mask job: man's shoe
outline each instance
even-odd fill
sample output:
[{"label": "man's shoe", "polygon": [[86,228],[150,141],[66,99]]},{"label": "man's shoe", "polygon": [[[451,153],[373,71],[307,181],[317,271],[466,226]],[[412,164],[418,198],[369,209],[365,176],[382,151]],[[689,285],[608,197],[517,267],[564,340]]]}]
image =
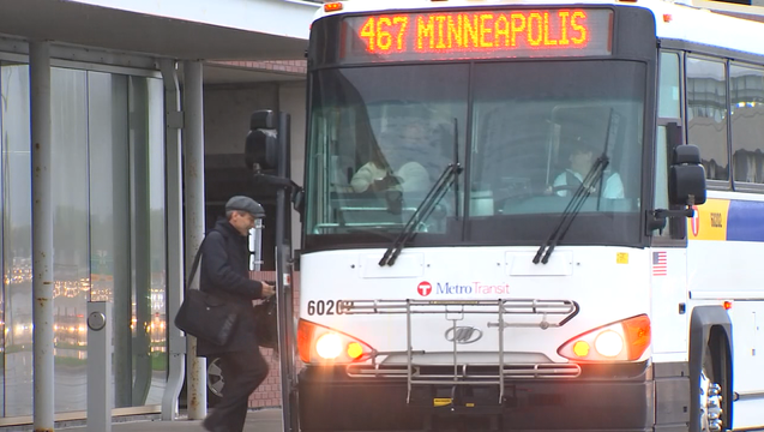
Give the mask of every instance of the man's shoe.
[{"label": "man's shoe", "polygon": [[213,425],[211,421],[210,420],[210,416],[208,416],[203,420],[202,425],[205,430],[209,432],[228,432],[228,430],[225,426]]}]

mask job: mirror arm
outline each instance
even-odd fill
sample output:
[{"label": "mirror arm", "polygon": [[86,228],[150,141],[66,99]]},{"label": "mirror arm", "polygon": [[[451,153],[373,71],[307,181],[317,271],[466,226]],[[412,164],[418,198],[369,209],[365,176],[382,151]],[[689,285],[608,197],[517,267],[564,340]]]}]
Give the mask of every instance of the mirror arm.
[{"label": "mirror arm", "polygon": [[290,179],[268,174],[258,173],[254,175],[255,182],[263,183],[281,188],[288,189],[302,189],[297,184]]},{"label": "mirror arm", "polygon": [[681,217],[690,218],[694,216],[694,210],[692,206],[688,205],[685,209],[677,210],[659,209],[653,210],[648,210],[646,216],[646,228],[649,234],[656,230],[661,230],[665,228],[667,218],[677,218]]},{"label": "mirror arm", "polygon": [[290,193],[292,203],[295,210],[299,212],[302,218],[304,202],[304,189],[289,178],[285,178],[260,172],[259,172],[254,175],[254,180],[255,182],[269,185],[284,189]]},{"label": "mirror arm", "polygon": [[680,210],[657,209],[652,212],[655,218],[659,218],[664,219],[671,217],[683,217],[690,218],[694,215],[694,211],[692,207],[688,207]]}]

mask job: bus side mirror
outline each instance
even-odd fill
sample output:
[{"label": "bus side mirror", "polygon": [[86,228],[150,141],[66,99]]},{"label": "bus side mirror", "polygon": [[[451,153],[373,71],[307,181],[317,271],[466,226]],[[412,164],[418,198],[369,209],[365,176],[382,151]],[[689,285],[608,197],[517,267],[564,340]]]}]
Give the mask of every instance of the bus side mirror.
[{"label": "bus side mirror", "polygon": [[251,170],[258,172],[265,170],[272,170],[277,169],[279,160],[279,143],[277,129],[278,123],[277,113],[271,110],[261,110],[253,113],[250,119],[250,130],[246,138],[245,147],[245,165]]},{"label": "bus side mirror", "polygon": [[701,163],[700,151],[696,145],[680,145],[675,147],[673,154],[672,163],[669,169],[669,176],[668,180],[669,192],[669,200],[672,205],[690,206],[703,204],[706,200],[706,187],[705,170]]}]

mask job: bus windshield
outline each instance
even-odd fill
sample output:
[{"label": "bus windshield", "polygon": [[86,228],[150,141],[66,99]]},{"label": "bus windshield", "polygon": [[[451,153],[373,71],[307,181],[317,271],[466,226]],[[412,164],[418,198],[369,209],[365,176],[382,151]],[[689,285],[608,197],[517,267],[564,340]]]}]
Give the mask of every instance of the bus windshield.
[{"label": "bus windshield", "polygon": [[377,245],[386,243],[400,231],[444,169],[454,161],[466,169],[427,216],[418,224],[413,244],[541,244],[598,157],[605,156],[609,165],[595,183],[586,185],[587,197],[573,226],[561,244],[629,244],[639,241],[640,209],[646,74],[644,63],[618,60],[562,60],[554,61],[450,63],[419,65],[380,65],[319,70],[311,73],[311,115],[306,183],[306,243],[315,245],[335,242]]}]

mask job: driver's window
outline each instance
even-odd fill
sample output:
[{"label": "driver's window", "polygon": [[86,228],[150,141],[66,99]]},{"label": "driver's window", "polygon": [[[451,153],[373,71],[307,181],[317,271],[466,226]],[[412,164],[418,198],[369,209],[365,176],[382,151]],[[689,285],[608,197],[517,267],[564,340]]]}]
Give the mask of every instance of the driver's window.
[{"label": "driver's window", "polygon": [[644,95],[645,71],[642,65],[632,62],[609,61],[601,64],[594,62],[566,62],[566,78],[561,80],[559,74],[539,74],[539,65],[532,63],[481,64],[474,67],[473,112],[473,133],[470,170],[470,190],[494,195],[494,215],[558,214],[564,211],[575,191],[596,165],[595,174],[600,173],[602,164],[595,162],[604,154],[608,157],[603,176],[593,175],[585,189],[590,192],[580,207],[580,212],[634,212],[638,210],[642,169],[641,162],[644,120]]},{"label": "driver's window", "polygon": [[[578,188],[585,182],[590,196],[581,211],[633,211],[637,206],[640,173],[639,154],[642,138],[639,106],[630,101],[602,101],[563,103],[556,101],[515,104],[503,101],[499,103],[485,103],[476,106],[475,134],[473,151],[472,194],[479,194],[486,190],[490,191],[496,203],[495,214],[512,214],[562,212]],[[472,216],[485,216],[479,213]]]},{"label": "driver's window", "polygon": [[[660,56],[659,91],[658,105],[659,123],[656,133],[655,164],[655,188],[653,208],[658,209],[669,209],[668,182],[669,157],[673,150],[672,145],[669,141],[669,135],[676,136],[681,115],[680,95],[681,90],[680,81],[680,58],[678,53],[672,52],[662,52]],[[685,229],[686,224],[683,219],[673,218],[668,218],[664,229],[653,232],[654,237],[668,239],[673,237],[685,238],[681,231]]]}]

